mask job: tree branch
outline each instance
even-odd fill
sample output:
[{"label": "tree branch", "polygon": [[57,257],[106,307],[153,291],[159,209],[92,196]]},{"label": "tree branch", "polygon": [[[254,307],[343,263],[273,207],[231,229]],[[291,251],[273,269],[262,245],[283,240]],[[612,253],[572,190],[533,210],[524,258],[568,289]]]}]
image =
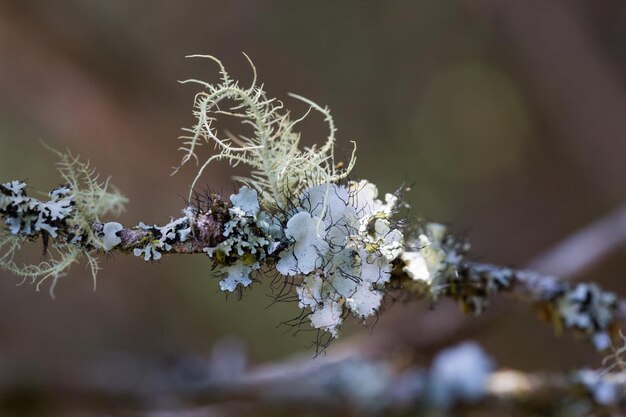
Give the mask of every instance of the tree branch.
[{"label": "tree branch", "polygon": [[[297,211],[284,223],[259,209],[256,192],[244,187],[227,202],[221,196],[213,194],[199,198],[183,210],[183,216],[163,226],[141,224],[131,228],[115,223],[87,222],[88,209],[78,206],[82,192],[64,186],[50,192],[50,201],[42,201],[26,196],[24,183],[14,181],[0,186],[0,213],[12,233],[2,242],[42,239],[67,248],[70,254],[51,267],[41,268],[47,276],[61,273],[82,251],[92,260],[94,251],[116,252],[141,256],[147,261],[160,259],[163,254],[204,254],[229,274],[219,283],[223,290],[233,291],[252,282],[246,275],[253,271],[253,265],[263,265],[286,274],[287,285],[299,287],[300,307],[309,307],[315,312],[323,303],[314,286],[303,290],[306,279],[297,280],[314,270],[324,271],[326,267],[315,260],[306,273],[295,274],[279,265],[292,256],[297,268],[304,259],[302,243],[297,256],[292,232],[287,231],[296,217],[315,223],[314,219],[306,212]],[[626,319],[626,302],[595,284],[572,284],[534,272],[469,261],[467,256],[468,244],[446,233],[441,225],[427,224],[419,227],[413,249],[398,250],[397,246],[384,247],[389,237],[360,236],[372,249],[371,256],[379,257],[384,261],[377,268],[389,267],[393,272],[385,284],[368,289],[370,297],[393,295],[400,299],[429,297],[435,300],[445,296],[456,300],[466,314],[479,315],[484,311],[492,295],[502,292],[517,300],[539,307],[547,320],[559,330],[568,329],[586,337],[600,350],[609,348],[611,338],[617,335],[618,321]],[[623,218],[612,216],[591,234],[595,239],[602,231],[612,230],[611,224]],[[345,294],[342,299],[330,301],[343,315],[352,301]],[[13,254],[10,250],[1,260],[13,270],[29,274],[29,267],[20,270],[13,262]],[[321,325],[319,316],[312,324],[334,335],[340,320],[333,325]],[[346,267],[337,271],[345,281],[363,282],[363,278],[350,276]],[[350,256],[378,265],[363,251]],[[336,245],[333,240],[323,241],[312,245]],[[309,235],[320,239],[319,232],[307,231],[303,236]],[[398,231],[389,245],[397,245]],[[80,229],[83,224],[90,225],[88,230]],[[332,251],[346,251],[345,246]],[[320,246],[312,246],[313,250],[318,251]],[[369,297],[360,301],[369,303]],[[104,193],[103,189],[97,188],[98,193]],[[378,222],[374,215],[370,221]],[[329,262],[345,262],[340,259]],[[613,245],[619,240],[612,239]]]}]

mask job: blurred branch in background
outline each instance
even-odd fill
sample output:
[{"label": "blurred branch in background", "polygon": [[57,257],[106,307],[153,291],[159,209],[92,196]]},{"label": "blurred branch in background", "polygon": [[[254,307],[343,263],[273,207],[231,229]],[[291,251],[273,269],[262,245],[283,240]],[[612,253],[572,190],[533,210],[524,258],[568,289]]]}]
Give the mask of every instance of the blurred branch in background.
[{"label": "blurred branch in background", "polygon": [[[366,359],[355,357],[338,361],[326,361],[312,369],[305,365],[279,375],[269,375],[266,370],[245,372],[242,367],[246,359],[241,346],[231,340],[217,346],[212,358],[184,357],[161,359],[116,355],[84,363],[74,362],[42,374],[31,375],[4,365],[6,371],[18,371],[19,377],[0,378],[3,402],[27,411],[34,406],[51,415],[85,411],[137,416],[166,415],[181,417],[195,414],[207,416],[232,416],[269,413],[276,415],[304,414],[309,415],[374,415],[385,412],[415,415],[429,415],[436,410],[440,412],[454,409],[457,413],[480,412],[484,415],[501,415],[506,412],[514,412],[518,415],[543,415],[575,408],[591,411],[607,411],[619,409],[618,404],[626,399],[626,392],[615,388],[626,381],[623,373],[604,375],[604,386],[598,384],[602,376],[591,371],[584,371],[560,374],[518,372],[509,370],[492,371],[493,363],[476,344],[467,343],[442,351],[429,367],[394,362],[392,358]],[[31,378],[37,378],[37,384],[32,383]]]},{"label": "blurred branch in background", "polygon": [[563,279],[571,279],[582,275],[610,255],[617,249],[623,248],[626,241],[626,205],[608,215],[569,237],[530,263],[529,269],[556,275]]}]

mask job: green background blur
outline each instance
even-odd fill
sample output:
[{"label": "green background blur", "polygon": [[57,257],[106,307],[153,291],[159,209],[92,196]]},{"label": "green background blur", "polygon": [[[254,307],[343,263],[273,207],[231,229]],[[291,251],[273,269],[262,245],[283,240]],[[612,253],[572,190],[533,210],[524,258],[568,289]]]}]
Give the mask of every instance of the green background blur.
[{"label": "green background blur", "polygon": [[[450,224],[456,232],[469,234],[476,259],[521,267],[564,237],[626,201],[626,120],[625,69],[626,3],[619,0],[603,1],[428,0],[420,1],[37,1],[0,1],[0,180],[27,179],[34,189],[46,190],[58,184],[53,155],[40,146],[39,139],[58,149],[68,148],[89,160],[132,200],[120,221],[126,224],[166,222],[182,208],[194,171],[190,165],[171,178],[172,168],[180,162],[177,137],[194,122],[191,112],[196,87],[175,82],[189,78],[217,80],[215,64],[183,57],[193,53],[217,55],[244,84],[252,77],[241,51],[250,55],[267,90],[300,115],[307,107],[286,95],[290,91],[331,107],[338,129],[338,153],[345,161],[354,139],[358,145],[355,178],[368,178],[386,193],[405,183],[413,186],[408,196],[412,215]],[[216,341],[228,335],[244,342],[254,363],[305,350],[315,338],[309,331],[291,337],[279,323],[298,314],[297,305],[270,305],[267,286],[257,285],[241,299],[227,299],[207,273],[208,261],[202,257],[167,257],[155,265],[131,257],[111,256],[103,260],[96,293],[85,267],[75,266],[56,288],[56,301],[30,285],[15,286],[19,279],[0,273],[0,352],[29,364],[36,358],[76,358],[121,351],[142,354],[208,354]],[[479,339],[502,365],[530,369],[564,369],[600,363],[589,347],[566,337],[555,339],[551,329],[502,299],[494,304],[489,322],[457,337]],[[626,253],[623,249],[583,276],[625,294]],[[381,326],[411,327],[417,316],[428,314],[426,303],[415,303],[390,310],[372,331],[374,335]],[[234,189],[231,168],[215,163],[202,180],[209,186],[228,194]],[[325,139],[326,128],[318,116],[303,125],[303,141],[308,144]],[[345,334],[368,332],[357,325],[347,327]]]}]

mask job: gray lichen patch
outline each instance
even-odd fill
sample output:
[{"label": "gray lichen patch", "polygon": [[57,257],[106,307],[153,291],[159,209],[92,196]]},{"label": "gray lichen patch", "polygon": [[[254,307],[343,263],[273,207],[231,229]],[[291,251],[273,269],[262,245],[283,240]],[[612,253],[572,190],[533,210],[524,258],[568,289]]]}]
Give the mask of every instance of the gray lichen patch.
[{"label": "gray lichen patch", "polygon": [[72,215],[76,197],[66,185],[53,190],[49,193],[50,201],[42,201],[26,195],[26,183],[14,181],[0,185],[0,212],[11,234],[32,238],[44,232],[56,239],[59,228],[66,226],[65,220]]},{"label": "gray lichen patch", "polygon": [[281,244],[284,235],[282,226],[277,217],[260,209],[259,198],[256,190],[243,186],[237,193],[230,196],[231,206],[228,210],[228,215],[223,228],[223,239],[217,246],[207,246],[203,250],[212,260],[211,276],[222,278],[219,285],[223,291],[234,292],[238,286],[245,287],[251,283],[250,274],[261,267]]},{"label": "gray lichen patch", "polygon": [[191,231],[191,219],[186,216],[180,218],[171,220],[169,223],[163,226],[151,225],[147,225],[142,222],[137,226],[138,229],[146,232],[139,243],[140,247],[135,247],[133,251],[133,255],[143,257],[145,261],[154,260],[159,260],[162,256],[162,254],[170,252],[175,244],[184,242],[190,237]]}]

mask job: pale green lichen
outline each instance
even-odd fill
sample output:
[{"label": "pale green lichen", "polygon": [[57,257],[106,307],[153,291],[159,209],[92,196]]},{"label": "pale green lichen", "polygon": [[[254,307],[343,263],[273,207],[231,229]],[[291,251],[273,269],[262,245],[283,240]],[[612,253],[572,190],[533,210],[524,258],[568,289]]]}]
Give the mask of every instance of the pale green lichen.
[{"label": "pale green lichen", "polygon": [[100,181],[98,172],[91,167],[88,161],[81,161],[79,157],[72,155],[69,151],[64,153],[48,148],[59,157],[57,168],[61,176],[74,195],[75,207],[75,214],[68,221],[68,225],[85,234],[83,245],[99,248],[103,245],[102,238],[96,234],[93,228],[93,223],[100,223],[103,216],[110,214],[117,216],[124,210],[124,205],[129,201],[120,192],[109,184],[110,178]]},{"label": "pale green lichen", "polygon": [[317,254],[321,253],[325,253],[329,250],[329,246],[325,239],[325,227],[320,218],[311,216],[309,212],[299,212],[292,216],[287,223],[285,231],[285,236],[293,242],[286,251],[283,252],[280,259],[277,264],[277,270],[285,275],[307,274],[317,268],[321,267],[324,259]]},{"label": "pale green lichen", "polygon": [[[299,196],[306,189],[316,185],[337,182],[347,176],[355,162],[354,151],[345,169],[338,169],[334,160],[335,126],[329,110],[297,95],[290,95],[310,105],[309,111],[299,119],[292,120],[289,113],[277,99],[267,97],[262,85],[257,84],[256,69],[250,60],[254,76],[250,87],[243,87],[232,79],[221,62],[212,56],[192,55],[212,60],[219,65],[221,80],[216,84],[193,79],[182,82],[202,85],[207,90],[196,94],[194,114],[197,120],[195,126],[184,130],[190,134],[182,136],[183,145],[180,149],[185,152],[181,166],[194,159],[198,162],[197,148],[203,144],[213,145],[218,153],[209,157],[202,163],[191,186],[190,197],[196,184],[209,164],[214,161],[225,160],[233,167],[241,163],[251,167],[252,171],[249,176],[235,178],[244,184],[258,191],[261,197],[261,206],[266,209],[285,208],[291,198]],[[321,113],[329,128],[328,138],[321,146],[299,148],[300,134],[294,130],[295,126],[309,115],[311,109]],[[218,133],[215,123],[220,117],[233,117],[252,129],[251,136]]]},{"label": "pale green lichen", "polygon": [[[293,120],[280,101],[268,97],[256,80],[256,71],[251,62],[254,76],[250,86],[244,88],[232,79],[221,62],[212,56],[193,56],[213,60],[219,66],[220,82],[213,84],[194,79],[183,82],[199,84],[206,89],[196,95],[194,112],[196,123],[183,138],[181,167],[194,158],[200,167],[191,185],[190,196],[203,173],[212,162],[224,160],[233,166],[243,163],[253,169],[249,176],[236,178],[245,185],[230,197],[231,203],[223,228],[223,240],[217,246],[203,248],[212,261],[212,276],[219,277],[221,290],[232,292],[253,282],[249,276],[268,260],[284,275],[297,277],[303,282],[298,290],[302,307],[310,309],[312,326],[336,335],[346,310],[361,318],[371,317],[380,307],[385,284],[390,278],[393,261],[402,253],[403,235],[389,220],[398,206],[398,198],[389,194],[380,202],[376,187],[367,181],[349,182],[345,187],[337,184],[350,173],[355,161],[354,151],[344,170],[339,169],[334,159],[335,127],[330,111],[302,97],[291,95],[309,105],[309,110],[303,117]],[[313,110],[322,115],[329,128],[328,136],[321,146],[300,148],[300,134],[293,129]],[[216,125],[224,117],[234,118],[252,130],[251,135],[220,134]],[[164,248],[154,237],[142,248],[135,249],[136,254],[148,260],[160,258]],[[201,162],[198,152],[200,145],[213,145],[217,152]],[[318,299],[314,304],[306,294],[318,293]],[[154,229],[154,236],[163,234]],[[306,289],[307,282],[315,287]]]},{"label": "pale green lichen", "polygon": [[[81,258],[85,258],[95,283],[96,274],[100,270],[94,253],[105,246],[101,236],[94,229],[93,225],[100,222],[101,217],[109,213],[117,214],[121,211],[126,200],[119,192],[109,189],[108,180],[99,181],[97,173],[89,165],[73,155],[51,150],[59,156],[58,170],[65,184],[49,193],[50,201],[43,201],[27,196],[25,190],[26,184],[15,181],[0,186],[0,206],[7,228],[0,228],[0,267],[36,284],[38,289],[43,282],[52,279],[51,294],[58,279],[76,262]],[[36,264],[23,263],[16,258],[24,242],[41,236],[44,242],[45,260]]]},{"label": "pale green lichen", "polygon": [[228,292],[234,292],[238,286],[245,287],[249,286],[252,282],[250,276],[252,272],[259,269],[260,265],[257,263],[248,263],[243,259],[239,259],[232,265],[224,267],[224,271],[226,272],[227,276],[220,281],[220,290]]},{"label": "pale green lichen", "polygon": [[[0,213],[6,225],[0,229],[0,266],[39,285],[50,278],[55,283],[71,265],[85,257],[94,279],[99,268],[94,254],[119,249],[150,261],[159,261],[166,252],[206,253],[211,260],[211,276],[219,278],[221,291],[237,292],[253,283],[252,275],[266,266],[283,275],[285,287],[294,287],[299,304],[313,327],[335,337],[348,314],[364,320],[377,314],[388,291],[403,288],[413,296],[450,297],[458,301],[466,312],[479,315],[487,306],[488,296],[514,287],[517,271],[462,261],[470,246],[448,234],[444,225],[424,222],[414,234],[392,220],[401,205],[398,195],[388,194],[380,200],[375,184],[345,180],[356,162],[354,149],[344,169],[334,161],[335,126],[329,110],[297,95],[290,95],[310,106],[301,118],[293,119],[280,101],[268,97],[257,81],[255,68],[250,61],[254,76],[250,87],[243,87],[229,75],[222,63],[212,56],[193,55],[214,61],[219,66],[220,82],[213,84],[195,79],[184,81],[206,88],[194,97],[196,123],[183,138],[181,167],[194,158],[199,167],[190,188],[190,200],[182,216],[163,226],[141,224],[126,231],[120,223],[100,221],[105,214],[121,212],[126,199],[105,181],[100,181],[94,169],[69,153],[54,151],[59,157],[58,169],[65,184],[49,193],[47,202],[27,196],[24,182],[14,181],[0,185]],[[589,337],[599,349],[608,348],[618,299],[593,284],[559,285],[556,280],[541,278],[541,301],[547,304],[557,326],[575,329]],[[244,163],[252,169],[247,177],[235,177],[244,185],[230,197],[230,203],[210,193],[194,207],[191,196],[197,183],[210,163],[222,160],[233,166]],[[300,134],[293,129],[314,110],[322,115],[330,131],[323,144],[300,148]],[[47,258],[37,264],[23,264],[16,257],[23,243],[42,238]],[[232,117],[252,134],[217,133],[219,120]],[[218,152],[202,160],[197,153],[202,145],[212,145]],[[623,368],[621,358],[616,361]]]}]

